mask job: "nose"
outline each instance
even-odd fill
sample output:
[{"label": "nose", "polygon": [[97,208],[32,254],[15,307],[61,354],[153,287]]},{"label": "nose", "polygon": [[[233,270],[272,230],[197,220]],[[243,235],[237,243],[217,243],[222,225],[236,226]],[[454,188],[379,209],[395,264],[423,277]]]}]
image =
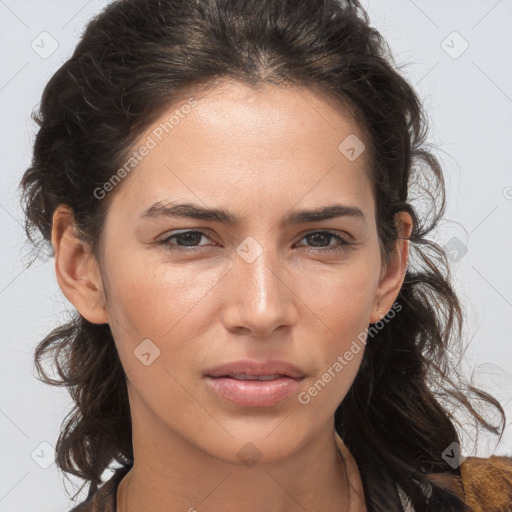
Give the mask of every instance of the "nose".
[{"label": "nose", "polygon": [[232,268],[226,278],[226,286],[223,291],[223,305],[221,317],[226,328],[231,332],[244,333],[260,337],[268,336],[277,329],[294,325],[298,319],[297,304],[298,297],[293,288],[293,276],[283,259],[278,257],[270,248],[264,248],[257,258],[250,262],[237,254]]}]

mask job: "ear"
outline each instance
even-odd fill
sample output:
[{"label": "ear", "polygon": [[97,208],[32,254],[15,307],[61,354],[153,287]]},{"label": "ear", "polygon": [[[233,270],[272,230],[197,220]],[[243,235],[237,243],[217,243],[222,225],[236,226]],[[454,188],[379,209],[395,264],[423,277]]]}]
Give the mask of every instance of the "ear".
[{"label": "ear", "polygon": [[96,259],[85,242],[79,238],[79,234],[76,230],[73,213],[67,206],[59,205],[53,215],[51,240],[55,256],[55,270],[58,283],[66,298],[72,303],[82,316],[92,323],[99,324],[108,323],[105,298],[101,276]]},{"label": "ear", "polygon": [[[376,299],[369,322],[374,324],[381,319],[392,307],[401,289],[406,274],[409,252],[409,239],[412,229],[412,217],[406,212],[400,212],[395,215],[395,223],[398,234],[394,249],[390,255],[390,261],[384,265],[376,295]],[[379,305],[382,312],[382,316],[378,310]]]}]

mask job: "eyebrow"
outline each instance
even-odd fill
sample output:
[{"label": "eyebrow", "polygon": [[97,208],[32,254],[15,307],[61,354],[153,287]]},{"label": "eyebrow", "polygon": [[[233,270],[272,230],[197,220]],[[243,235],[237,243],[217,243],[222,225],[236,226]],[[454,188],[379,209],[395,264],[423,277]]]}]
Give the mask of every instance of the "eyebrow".
[{"label": "eyebrow", "polygon": [[[164,217],[191,218],[207,221],[214,221],[229,225],[234,225],[240,222],[236,215],[226,210],[214,208],[206,208],[196,204],[190,203],[175,203],[173,202],[164,204],[159,201],[143,212],[140,217],[144,219]],[[287,214],[283,220],[283,224],[288,225],[292,225],[310,222],[316,222],[341,217],[352,217],[360,220],[366,223],[367,220],[362,210],[358,207],[339,204],[335,204],[314,209],[293,211]]]}]

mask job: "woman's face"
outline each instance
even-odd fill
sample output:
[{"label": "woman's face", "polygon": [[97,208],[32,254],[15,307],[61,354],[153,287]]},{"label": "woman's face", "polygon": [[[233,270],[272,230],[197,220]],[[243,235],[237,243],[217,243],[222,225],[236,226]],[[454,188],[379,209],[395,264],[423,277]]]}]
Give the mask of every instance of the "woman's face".
[{"label": "woman's face", "polygon": [[[240,449],[251,442],[264,462],[285,457],[326,428],[353,381],[363,356],[365,327],[378,320],[377,301],[384,312],[392,307],[402,276],[386,274],[381,265],[372,192],[364,136],[356,125],[311,91],[266,86],[258,92],[235,82],[226,82],[207,94],[177,103],[152,125],[134,147],[138,162],[112,197],[104,228],[101,276],[107,299],[108,320],[127,376],[134,427],[169,434],[223,460],[240,461]],[[218,366],[241,360],[263,364],[277,360],[295,365],[303,378],[279,378],[276,368],[267,371],[274,380],[250,382],[227,376],[223,380],[205,376]],[[231,394],[221,395],[216,388],[231,388]]]}]

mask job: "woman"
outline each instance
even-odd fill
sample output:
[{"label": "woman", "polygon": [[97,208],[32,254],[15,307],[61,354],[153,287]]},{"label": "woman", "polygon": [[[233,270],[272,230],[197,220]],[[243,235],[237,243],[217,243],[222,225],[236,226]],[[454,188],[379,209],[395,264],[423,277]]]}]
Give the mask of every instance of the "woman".
[{"label": "woman", "polygon": [[[68,386],[76,405],[57,442],[58,467],[91,483],[88,498],[74,511],[263,510],[432,511],[511,510],[512,462],[508,457],[464,460],[446,399],[466,407],[482,426],[498,434],[503,425],[493,426],[476,413],[462,388],[454,383],[446,356],[450,346],[460,337],[461,308],[450,282],[444,250],[426,238],[444,212],[444,180],[437,159],[423,147],[427,126],[418,96],[392,64],[386,45],[356,0],[286,0],[124,0],[111,3],[88,27],[72,57],[53,75],[42,96],[33,161],[22,180],[29,238],[38,230],[54,250],[56,275],[62,291],[78,311],[74,320],[50,333],[36,349],[36,366],[47,383]],[[433,199],[430,214],[419,215],[408,197],[424,189]],[[49,379],[41,366],[42,357],[52,352],[61,380]],[[100,488],[102,472],[114,461],[122,464],[113,477]],[[494,398],[470,388],[491,406],[504,413]],[[473,480],[489,475],[483,484]]]}]

